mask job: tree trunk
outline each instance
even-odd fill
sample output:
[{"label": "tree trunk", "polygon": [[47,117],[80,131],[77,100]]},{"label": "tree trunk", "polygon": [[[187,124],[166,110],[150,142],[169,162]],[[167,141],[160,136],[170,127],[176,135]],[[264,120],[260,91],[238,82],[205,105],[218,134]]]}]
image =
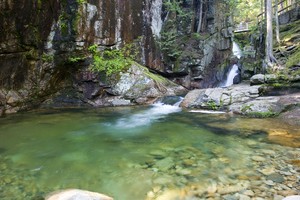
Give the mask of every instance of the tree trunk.
[{"label": "tree trunk", "polygon": [[275,16],[276,30],[276,39],[278,44],[280,44],[280,37],[279,26],[278,11],[278,0],[275,0]]},{"label": "tree trunk", "polygon": [[203,0],[200,0],[199,16],[199,19],[197,29],[197,33],[200,33],[202,24],[203,9]]},{"label": "tree trunk", "polygon": [[266,5],[265,9],[266,15],[266,36],[265,57],[265,61],[267,65],[267,66],[271,67],[274,65],[272,64],[276,62],[275,56],[274,58],[273,53],[273,38],[272,21],[272,0],[266,0]]}]

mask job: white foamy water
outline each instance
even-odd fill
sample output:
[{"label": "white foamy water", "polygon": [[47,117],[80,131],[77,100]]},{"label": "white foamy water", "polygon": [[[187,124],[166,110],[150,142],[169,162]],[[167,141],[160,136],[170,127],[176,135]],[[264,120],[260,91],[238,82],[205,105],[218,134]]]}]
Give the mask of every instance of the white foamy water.
[{"label": "white foamy water", "polygon": [[242,57],[242,52],[240,48],[236,42],[233,42],[233,44],[232,51],[235,56],[239,59]]},{"label": "white foamy water", "polygon": [[228,74],[225,85],[223,86],[227,87],[233,85],[233,81],[235,76],[238,75],[238,66],[235,64],[234,64],[231,69],[229,73]]},{"label": "white foamy water", "polygon": [[139,113],[133,114],[127,117],[123,117],[119,119],[114,123],[110,124],[109,125],[119,129],[125,129],[141,127],[150,125],[154,122],[160,119],[164,118],[169,114],[179,112],[182,110],[179,106],[180,102],[175,103],[177,104],[171,105],[167,105],[160,102],[153,104],[152,107],[147,110],[143,111]]},{"label": "white foamy water", "polygon": [[226,114],[226,112],[221,111],[207,110],[191,110],[188,112],[196,113],[211,114]]}]

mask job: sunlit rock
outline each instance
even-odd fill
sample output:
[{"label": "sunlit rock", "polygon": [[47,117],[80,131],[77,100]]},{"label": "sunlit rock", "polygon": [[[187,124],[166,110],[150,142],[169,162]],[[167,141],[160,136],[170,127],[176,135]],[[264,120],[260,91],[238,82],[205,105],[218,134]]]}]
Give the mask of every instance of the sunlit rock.
[{"label": "sunlit rock", "polygon": [[158,200],[172,200],[183,199],[184,197],[185,196],[183,191],[181,190],[168,190],[164,192],[162,192],[164,193],[160,195],[155,199]]},{"label": "sunlit rock", "polygon": [[289,196],[283,199],[284,200],[299,200],[300,199],[300,195],[292,195],[294,196]]},{"label": "sunlit rock", "polygon": [[148,71],[148,69],[135,63],[128,70],[128,71],[120,74],[120,77],[112,87],[111,89],[111,93],[116,95],[121,96],[127,99],[133,99],[133,100],[137,99],[139,103],[144,103],[152,99],[165,96],[180,95],[187,93],[187,90],[181,86],[177,85],[176,84],[157,74],[154,74]]},{"label": "sunlit rock", "polygon": [[48,195],[45,199],[46,200],[76,200],[74,199],[83,200],[112,200],[114,199],[110,197],[103,194],[92,192],[84,190],[74,189],[70,189],[66,190],[58,191]]}]

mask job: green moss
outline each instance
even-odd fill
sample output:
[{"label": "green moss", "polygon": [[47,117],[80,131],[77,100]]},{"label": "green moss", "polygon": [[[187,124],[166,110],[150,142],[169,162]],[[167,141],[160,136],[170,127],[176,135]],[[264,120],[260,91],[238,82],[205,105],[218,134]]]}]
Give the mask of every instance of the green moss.
[{"label": "green moss", "polygon": [[296,21],[296,22],[281,26],[280,29],[280,36],[283,40],[287,41],[292,38],[292,36],[298,33],[299,35],[300,29],[300,20]]},{"label": "green moss", "polygon": [[267,118],[274,117],[278,115],[278,113],[270,111],[265,111],[267,112],[247,112],[246,115],[250,117],[261,118]]},{"label": "green moss", "polygon": [[132,63],[137,66],[143,71],[144,75],[145,75],[156,82],[157,83],[164,84],[169,82],[169,80],[157,74],[155,74],[149,71],[149,69],[135,62]]},{"label": "green moss", "polygon": [[26,52],[25,52],[24,56],[25,54],[26,59],[38,59],[38,52],[36,50],[32,49],[30,50]]},{"label": "green moss", "polygon": [[298,47],[297,51],[289,56],[287,61],[286,64],[287,67],[292,67],[292,66],[300,63],[300,48]]}]

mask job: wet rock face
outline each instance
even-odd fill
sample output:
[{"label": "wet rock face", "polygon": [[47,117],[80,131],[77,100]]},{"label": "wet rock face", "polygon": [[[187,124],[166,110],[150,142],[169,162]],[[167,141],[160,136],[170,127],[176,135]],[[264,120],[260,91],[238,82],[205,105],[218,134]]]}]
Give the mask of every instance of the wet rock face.
[{"label": "wet rock face", "polygon": [[[215,76],[218,66],[230,53],[230,42],[231,32],[229,28],[231,22],[218,10],[224,10],[224,4],[219,2],[211,1],[203,7],[209,11],[203,22],[203,27],[198,38],[194,38],[181,44],[182,53],[176,62],[169,62],[163,54],[157,42],[167,21],[167,13],[161,0],[103,0],[99,1],[89,0],[83,3],[76,0],[59,1],[55,0],[42,1],[34,0],[27,1],[3,0],[0,6],[0,86],[2,90],[0,110],[6,110],[12,108],[13,111],[23,109],[38,104],[46,99],[51,95],[70,87],[76,90],[80,90],[85,97],[93,92],[102,83],[90,81],[84,77],[80,80],[74,78],[79,70],[86,69],[92,62],[87,48],[95,43],[100,49],[120,47],[124,44],[137,43],[138,62],[172,79],[187,88],[211,87],[218,81],[218,76]],[[191,37],[194,32],[199,18],[180,20],[178,31],[178,35]],[[184,1],[180,6],[186,11],[193,11],[198,16],[199,1]],[[8,104],[9,97],[5,95],[12,91],[20,97],[18,101],[14,101],[14,105]],[[77,83],[94,83],[82,85]]]}]

